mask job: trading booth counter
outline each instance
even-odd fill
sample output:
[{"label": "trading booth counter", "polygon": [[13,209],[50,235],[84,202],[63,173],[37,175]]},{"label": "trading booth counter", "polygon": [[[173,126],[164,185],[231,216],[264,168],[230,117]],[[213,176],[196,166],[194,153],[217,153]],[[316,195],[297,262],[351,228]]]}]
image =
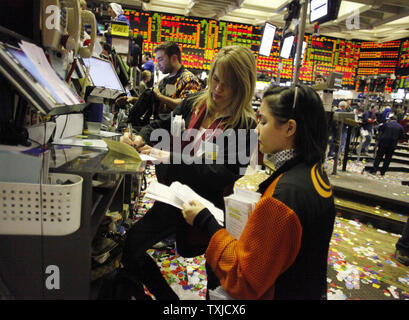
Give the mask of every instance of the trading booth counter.
[{"label": "trading booth counter", "polygon": [[[49,169],[51,173],[62,173],[78,175],[83,178],[82,192],[81,207],[81,220],[79,229],[72,233],[63,236],[31,235],[0,235],[0,273],[3,283],[12,299],[91,299],[91,268],[92,242],[105,215],[108,210],[119,210],[126,219],[132,210],[131,203],[132,193],[134,197],[139,194],[146,162],[133,159],[117,153],[103,149],[56,145],[50,145],[51,156]],[[122,160],[119,165],[113,162],[118,159]]]}]

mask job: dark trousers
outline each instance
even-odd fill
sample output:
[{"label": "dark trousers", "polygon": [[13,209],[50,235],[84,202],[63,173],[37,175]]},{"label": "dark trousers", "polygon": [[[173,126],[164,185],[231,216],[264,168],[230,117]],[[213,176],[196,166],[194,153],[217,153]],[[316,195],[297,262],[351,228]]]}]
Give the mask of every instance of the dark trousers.
[{"label": "dark trousers", "polygon": [[180,210],[172,206],[159,202],[155,202],[153,206],[145,215],[142,219],[135,223],[128,232],[123,251],[122,262],[126,270],[140,280],[158,300],[174,300],[179,298],[169,286],[163,277],[156,262],[145,252],[156,243],[168,237],[173,234],[176,234],[176,242],[178,253],[185,257],[190,256],[196,256],[204,253],[208,243],[202,245],[192,246],[189,240],[186,236],[192,229],[185,221]]},{"label": "dark trousers", "polygon": [[408,219],[403,230],[401,238],[400,237],[396,244],[396,248],[400,251],[402,251],[404,254],[409,255],[409,219]]},{"label": "dark trousers", "polygon": [[386,147],[382,146],[378,146],[378,150],[374,161],[374,167],[372,171],[372,172],[376,173],[379,167],[379,165],[383,158],[384,158],[383,163],[383,165],[381,169],[381,174],[385,174],[385,173],[388,169],[394,152],[394,148]]}]

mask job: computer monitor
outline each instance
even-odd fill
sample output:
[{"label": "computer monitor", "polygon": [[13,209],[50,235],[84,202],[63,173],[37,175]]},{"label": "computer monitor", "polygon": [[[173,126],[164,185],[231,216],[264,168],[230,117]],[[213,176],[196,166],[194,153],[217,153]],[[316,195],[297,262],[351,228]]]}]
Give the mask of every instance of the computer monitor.
[{"label": "computer monitor", "polygon": [[124,92],[124,89],[110,61],[101,58],[95,57],[91,57],[89,58],[83,58],[84,64],[87,68],[92,81],[95,86]]},{"label": "computer monitor", "polygon": [[[0,72],[37,110],[44,114],[52,115],[69,113],[82,111],[85,106],[84,100],[76,94],[70,86],[58,76],[56,72],[50,66],[42,49],[34,44],[26,44],[26,48],[30,48],[30,55],[20,48],[15,47],[0,41]],[[36,61],[32,61],[34,56]]]},{"label": "computer monitor", "polygon": [[341,0],[310,0],[310,23],[317,23],[321,24],[328,21],[335,20],[338,16]]},{"label": "computer monitor", "polygon": [[130,40],[129,38],[125,38],[117,37],[112,36],[112,46],[116,51],[119,54],[128,55],[129,52]]},{"label": "computer monitor", "polygon": [[84,58],[82,60],[85,66],[88,70],[92,83],[95,88],[92,92],[91,95],[105,98],[110,99],[114,99],[120,94],[125,92],[124,88],[117,75],[111,62],[102,58],[94,57]]},{"label": "computer monitor", "polygon": [[273,25],[267,22],[265,25],[262,38],[260,45],[259,52],[260,55],[266,56],[270,56],[271,51],[274,38],[276,30],[276,26]]},{"label": "computer monitor", "polygon": [[281,52],[280,50],[280,56],[285,59],[289,59],[290,58],[294,42],[295,37],[292,35],[285,37],[282,44]]},{"label": "computer monitor", "polygon": [[342,72],[331,72],[328,77],[327,82],[328,89],[335,89],[342,88],[342,84],[343,74]]}]

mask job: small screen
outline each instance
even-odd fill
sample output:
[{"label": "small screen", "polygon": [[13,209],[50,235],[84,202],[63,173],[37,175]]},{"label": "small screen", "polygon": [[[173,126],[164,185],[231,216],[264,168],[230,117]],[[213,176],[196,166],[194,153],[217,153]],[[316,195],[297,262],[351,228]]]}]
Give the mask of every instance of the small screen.
[{"label": "small screen", "polygon": [[310,22],[313,22],[321,18],[326,16],[328,13],[328,0],[311,0],[310,7]]},{"label": "small screen", "polygon": [[295,37],[293,36],[288,36],[290,37],[286,37],[283,42],[280,54],[281,57],[285,59],[289,59],[290,55],[291,55],[291,51]]},{"label": "small screen", "polygon": [[129,48],[130,42],[128,38],[126,38],[112,37],[112,45],[115,50],[118,54],[123,54],[127,55],[129,51]]},{"label": "small screen", "polygon": [[90,77],[93,82],[94,86],[106,88],[120,91],[124,92],[123,87],[119,80],[117,75],[114,70],[112,64],[108,61],[100,59],[93,57],[90,58],[83,58],[84,64],[88,68]]},{"label": "small screen", "polygon": [[32,62],[26,55],[23,51],[14,49],[13,48],[9,48],[8,50],[13,56],[35,80],[39,82],[53,97],[57,103],[61,104],[65,104],[65,102],[63,98],[59,95],[58,95],[56,91],[49,82],[45,80],[43,76],[41,75]]},{"label": "small screen", "polygon": [[267,23],[265,25],[263,34],[259,50],[259,54],[265,56],[270,56],[271,51],[274,38],[275,34],[276,28],[274,25]]}]

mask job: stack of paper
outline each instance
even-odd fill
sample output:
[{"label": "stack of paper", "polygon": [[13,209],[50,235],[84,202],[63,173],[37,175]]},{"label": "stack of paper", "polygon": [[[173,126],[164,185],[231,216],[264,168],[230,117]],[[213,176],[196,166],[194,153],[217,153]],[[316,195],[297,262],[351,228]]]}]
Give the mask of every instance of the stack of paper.
[{"label": "stack of paper", "polygon": [[174,182],[169,186],[167,186],[158,182],[154,181],[149,186],[146,191],[146,197],[168,204],[183,210],[183,203],[188,203],[193,200],[196,200],[203,204],[215,217],[218,222],[222,225],[224,224],[224,215],[222,210],[214,206],[214,204],[202,197],[196,193],[189,187],[178,182]]},{"label": "stack of paper", "polygon": [[260,200],[261,194],[256,192],[237,188],[233,194],[229,196],[224,198],[225,202],[226,214],[226,230],[234,237],[238,239],[243,231],[246,224],[249,216],[253,211],[257,202]]}]

